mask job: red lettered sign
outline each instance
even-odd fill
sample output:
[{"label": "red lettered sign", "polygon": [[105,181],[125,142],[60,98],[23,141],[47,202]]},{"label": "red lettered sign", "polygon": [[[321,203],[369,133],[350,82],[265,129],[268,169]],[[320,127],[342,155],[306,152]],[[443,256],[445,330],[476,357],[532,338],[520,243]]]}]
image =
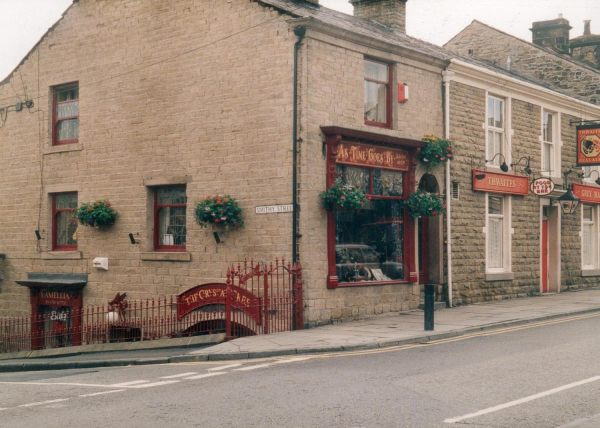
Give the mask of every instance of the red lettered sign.
[{"label": "red lettered sign", "polygon": [[[178,296],[178,304],[177,309],[178,319],[181,320],[185,315],[198,308],[209,305],[226,305],[227,297],[227,284],[211,283],[197,286],[186,291]],[[233,307],[240,310],[255,319],[258,324],[260,324],[260,301],[253,294],[246,290],[235,286],[231,286],[231,301]]]},{"label": "red lettered sign", "polygon": [[554,182],[549,178],[539,178],[532,181],[530,185],[530,189],[532,193],[538,196],[544,196],[550,194],[555,188]]},{"label": "red lettered sign", "polygon": [[[529,178],[526,176],[520,176],[508,174],[494,173],[483,170],[473,170],[472,183],[474,191],[478,191],[494,193],[521,195],[526,196],[529,192]],[[484,175],[483,179],[477,179],[476,175]]]},{"label": "red lettered sign", "polygon": [[600,125],[584,125],[577,127],[577,166],[596,165],[600,165]]},{"label": "red lettered sign", "polygon": [[47,290],[42,290],[39,292],[38,303],[40,305],[55,307],[68,306],[73,306],[78,292],[55,291]]},{"label": "red lettered sign", "polygon": [[573,184],[573,192],[582,202],[586,202],[591,203],[600,204],[600,187],[589,186],[578,184]]},{"label": "red lettered sign", "polygon": [[341,142],[338,147],[338,152],[336,162],[340,164],[363,166],[402,171],[409,171],[409,161],[408,152],[404,150],[373,146],[355,143]]}]

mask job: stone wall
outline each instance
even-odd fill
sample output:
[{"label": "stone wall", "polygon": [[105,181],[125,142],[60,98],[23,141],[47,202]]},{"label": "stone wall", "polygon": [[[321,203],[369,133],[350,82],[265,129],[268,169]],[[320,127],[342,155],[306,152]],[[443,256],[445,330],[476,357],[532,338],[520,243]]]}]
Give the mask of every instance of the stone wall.
[{"label": "stone wall", "polygon": [[444,46],[461,55],[492,62],[503,68],[507,67],[507,59],[511,57],[511,70],[517,73],[534,78],[554,88],[572,96],[600,106],[600,72],[570,59],[566,56],[561,56],[548,49],[542,48],[490,27],[478,21],[474,21]]}]

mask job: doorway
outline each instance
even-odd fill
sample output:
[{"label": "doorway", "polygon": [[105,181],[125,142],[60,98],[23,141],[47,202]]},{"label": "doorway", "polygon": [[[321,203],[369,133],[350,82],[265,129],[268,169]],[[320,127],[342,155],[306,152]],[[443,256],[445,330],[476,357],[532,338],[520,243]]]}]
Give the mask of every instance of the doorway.
[{"label": "doorway", "polygon": [[548,228],[548,221],[549,207],[543,207],[542,220],[541,241],[541,273],[542,293],[547,293],[548,291]]},{"label": "doorway", "polygon": [[540,293],[556,293],[560,292],[561,275],[560,234],[561,227],[560,226],[561,221],[560,210],[557,205],[551,206],[549,200],[541,200],[540,237]]}]

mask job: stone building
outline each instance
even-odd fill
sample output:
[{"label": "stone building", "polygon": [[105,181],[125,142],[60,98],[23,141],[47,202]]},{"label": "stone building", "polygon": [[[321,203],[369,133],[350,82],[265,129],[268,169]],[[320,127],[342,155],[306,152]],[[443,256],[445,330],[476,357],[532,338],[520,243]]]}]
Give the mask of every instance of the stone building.
[{"label": "stone building", "polygon": [[[549,174],[558,179],[574,155],[571,118],[600,118],[595,101],[546,89],[533,81],[405,35],[405,0],[353,0],[355,17],[321,7],[316,0],[133,1],[77,0],[0,85],[0,143],[6,155],[0,159],[0,228],[3,232],[3,281],[0,288],[0,316],[32,312],[34,290],[49,285],[65,294],[75,285],[83,290],[78,304],[104,303],[120,291],[135,299],[178,294],[199,284],[223,280],[228,265],[248,259],[267,262],[281,256],[303,262],[305,326],[418,307],[421,282],[444,283],[450,305],[541,292],[540,277],[530,266],[540,264],[540,223],[546,214],[561,249],[550,261],[563,260],[562,276],[548,290],[560,289],[561,282],[583,287],[589,282],[576,275],[579,239],[573,218],[562,220],[555,208],[533,196],[499,197],[471,189],[472,171],[486,163],[489,176],[501,165],[487,156],[500,152],[508,165],[527,155],[536,172],[542,168],[542,127],[545,111],[550,113],[556,139]],[[212,194],[229,195],[237,200],[244,212],[244,227],[222,232],[202,228],[194,221],[194,202]],[[319,194],[337,182],[363,187],[371,200],[366,209],[356,212],[322,210]],[[445,168],[429,169],[416,160],[424,134],[454,137],[459,158]],[[117,222],[109,228],[76,227],[72,211],[85,202],[105,199],[120,213]],[[415,220],[401,204],[416,188],[443,194],[449,215]],[[492,221],[503,230],[501,243],[485,244]],[[506,255],[498,268],[486,262],[486,247]],[[503,119],[491,130],[485,124],[493,106]],[[486,135],[502,135],[499,145],[486,149]],[[93,266],[97,256],[108,260],[108,271]],[[293,210],[274,208],[292,205]]]}]

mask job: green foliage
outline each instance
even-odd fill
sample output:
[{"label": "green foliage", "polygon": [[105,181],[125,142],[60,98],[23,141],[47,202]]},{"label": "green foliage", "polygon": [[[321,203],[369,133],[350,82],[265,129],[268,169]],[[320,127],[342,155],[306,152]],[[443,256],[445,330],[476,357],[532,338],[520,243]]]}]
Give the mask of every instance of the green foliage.
[{"label": "green foliage", "polygon": [[337,206],[348,209],[355,210],[361,209],[367,204],[368,200],[363,191],[353,186],[344,185],[336,183],[325,192],[321,192],[319,195],[322,200],[322,205],[325,210],[334,210]]},{"label": "green foliage", "polygon": [[202,201],[196,203],[194,215],[198,224],[202,227],[207,227],[209,223],[223,226],[227,229],[232,228],[237,228],[243,226],[244,222],[242,216],[242,210],[234,199],[230,195],[205,196]]},{"label": "green foliage", "polygon": [[118,216],[118,212],[112,208],[110,202],[107,200],[96,200],[98,201],[84,203],[77,209],[76,214],[80,224],[84,226],[97,227],[113,225]]},{"label": "green foliage", "polygon": [[445,212],[446,206],[440,198],[438,194],[418,190],[410,195],[405,204],[410,213],[413,217],[426,216],[433,216],[440,215]]},{"label": "green foliage", "polygon": [[432,134],[423,136],[423,140],[428,142],[427,146],[422,148],[419,154],[419,160],[430,167],[434,168],[451,160],[454,156],[453,142],[449,139],[437,138]]}]

